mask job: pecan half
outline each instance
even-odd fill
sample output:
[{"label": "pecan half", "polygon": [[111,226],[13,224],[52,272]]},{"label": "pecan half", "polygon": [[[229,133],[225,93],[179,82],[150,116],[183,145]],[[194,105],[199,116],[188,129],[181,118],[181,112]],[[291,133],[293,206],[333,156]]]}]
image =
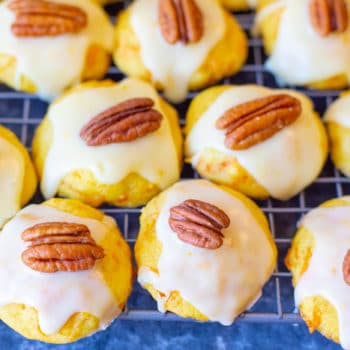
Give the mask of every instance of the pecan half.
[{"label": "pecan half", "polygon": [[346,284],[350,286],[350,249],[349,249],[346,254],[344,258],[342,266],[343,278]]},{"label": "pecan half", "polygon": [[78,32],[87,26],[87,15],[81,8],[67,4],[55,3],[44,0],[13,0],[8,3],[8,8],[17,14],[15,20],[11,27],[14,36],[23,37],[57,36],[59,35]]},{"label": "pecan half", "polygon": [[132,98],[109,108],[96,116],[92,119],[81,129],[80,136],[88,146],[96,146],[105,145],[113,143],[127,142],[146,135],[159,129],[161,124],[162,116],[158,111],[152,108],[154,104],[153,100],[149,98]]},{"label": "pecan half", "polygon": [[235,150],[241,150],[246,149],[263,141],[271,137],[279,131],[294,122],[299,116],[302,110],[300,102],[295,98],[286,94],[279,94],[253,100],[236,106],[228,110],[217,121],[215,126],[219,129],[226,129],[226,133],[225,144],[227,148]]},{"label": "pecan half", "polygon": [[169,224],[172,230],[177,234],[179,239],[197,247],[209,249],[218,249],[223,243],[223,235],[221,230],[228,227],[230,223],[230,220],[226,213],[212,204],[197,200],[191,199],[185,201],[179,205],[171,208],[170,211]]},{"label": "pecan half", "polygon": [[42,272],[51,273],[62,271],[67,271],[72,272],[90,269],[94,266],[96,260],[104,257],[104,251],[93,239],[87,226],[81,224],[60,222],[44,222],[46,223],[37,224],[25,230],[22,234],[22,239],[29,244],[28,248],[22,253],[22,261],[29,267],[34,270]]},{"label": "pecan half", "polygon": [[159,0],[158,5],[158,19],[162,35],[167,42],[174,45],[176,42],[181,41],[185,44],[194,43],[199,41],[203,35],[203,30],[204,32],[202,14],[195,2],[195,0]]},{"label": "pecan half", "polygon": [[348,25],[348,14],[347,5],[345,0],[310,0],[309,11],[311,22],[315,30],[322,36],[326,36],[334,32],[343,32],[347,29]]}]

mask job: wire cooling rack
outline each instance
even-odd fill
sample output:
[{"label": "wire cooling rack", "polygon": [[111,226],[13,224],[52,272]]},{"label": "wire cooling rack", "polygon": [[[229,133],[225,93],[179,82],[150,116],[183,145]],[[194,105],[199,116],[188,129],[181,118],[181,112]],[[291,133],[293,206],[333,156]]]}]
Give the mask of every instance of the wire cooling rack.
[{"label": "wire cooling rack", "polygon": [[[341,196],[350,193],[350,180],[342,176],[333,166],[329,160],[320,177],[302,193],[286,202],[270,199],[257,202],[268,218],[279,252],[278,264],[273,275],[263,290],[262,296],[254,306],[239,317],[237,321],[248,322],[286,322],[299,323],[301,319],[294,304],[293,291],[290,274],[287,270],[283,261],[295,232],[297,223],[303,214],[328,199]],[[46,112],[47,104],[40,100],[36,96],[14,91],[5,86],[0,84],[0,123],[14,131],[29,150],[34,131]],[[263,63],[266,58],[263,52],[261,39],[250,37],[250,32],[253,22],[253,13],[236,14],[236,17],[249,36],[249,55],[247,63],[239,73],[233,77],[224,79],[221,83],[226,84],[240,84],[253,83],[278,88],[272,75],[264,70]],[[146,291],[135,281],[132,294],[120,318],[131,320],[185,320],[171,313],[163,314],[157,311],[156,304]],[[133,209],[118,208],[103,206],[103,211],[116,219],[125,238],[133,250],[139,227],[138,222],[141,208]],[[339,95],[339,91],[316,91],[300,89],[313,99],[317,111],[322,115],[329,104]],[[197,93],[191,93],[186,101],[176,106],[181,117],[181,125],[183,125],[185,113],[192,97]],[[113,65],[108,72],[108,78],[118,81],[125,76]],[[117,12],[127,5],[128,0],[118,5],[107,7],[113,21]],[[189,165],[185,165],[182,174],[182,179],[198,177]],[[37,193],[32,202],[37,204],[44,199]]]}]

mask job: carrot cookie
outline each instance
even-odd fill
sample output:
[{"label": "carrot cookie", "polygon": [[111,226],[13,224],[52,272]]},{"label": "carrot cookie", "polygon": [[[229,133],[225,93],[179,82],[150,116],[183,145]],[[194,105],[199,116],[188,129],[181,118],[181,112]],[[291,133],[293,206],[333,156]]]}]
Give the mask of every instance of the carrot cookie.
[{"label": "carrot cookie", "polygon": [[27,151],[17,138],[11,131],[0,125],[0,203],[0,229],[4,224],[4,223],[14,215],[24,205],[28,202],[35,192],[37,185],[37,179],[33,164]]},{"label": "carrot cookie", "polygon": [[89,335],[99,330],[105,329],[120,313],[131,291],[132,273],[130,250],[120,233],[114,220],[101,212],[77,201],[64,199],[53,199],[38,205],[30,205],[23,209],[10,221],[5,225],[0,235],[0,276],[2,283],[7,287],[0,290],[0,317],[2,321],[27,338],[53,343],[68,343]]},{"label": "carrot cookie", "polygon": [[119,68],[128,75],[140,78],[154,83],[157,88],[164,90],[166,97],[175,102],[180,102],[186,98],[188,89],[194,90],[214,83],[224,77],[229,76],[238,71],[245,61],[247,54],[247,38],[232,15],[224,10],[216,0],[184,0],[177,2],[170,0],[136,0],[129,8],[121,12],[117,20],[114,59]]},{"label": "carrot cookie", "polygon": [[16,89],[38,94],[41,98],[49,100],[60,94],[67,88],[84,80],[102,78],[109,67],[113,38],[113,29],[108,17],[101,7],[89,0],[7,0],[0,4],[0,80]]},{"label": "carrot cookie", "polygon": [[189,180],[177,183],[148,203],[142,212],[140,231],[135,248],[136,259],[138,266],[138,280],[151,294],[158,304],[158,309],[163,312],[171,311],[183,317],[189,317],[203,321],[217,321],[225,325],[230,325],[238,315],[253,304],[260,297],[262,288],[272,274],[276,261],[277,252],[266,218],[258,207],[242,194],[213,184],[205,180]]},{"label": "carrot cookie", "polygon": [[187,113],[185,151],[186,159],[202,176],[240,191],[255,198],[265,198],[269,196],[282,200],[290,199],[315,180],[320,172],[326,159],[328,148],[325,130],[309,98],[302,94],[291,90],[275,90],[254,85],[241,86],[220,86],[211,88],[201,93],[194,98]]},{"label": "carrot cookie", "polygon": [[331,157],[336,167],[340,169],[346,176],[350,177],[350,96],[349,92],[344,92],[341,97],[331,104],[325,115],[325,120],[330,142]]},{"label": "carrot cookie", "polygon": [[350,206],[350,197],[348,196],[328,201],[310,212],[303,218],[286,259],[286,263],[293,276],[293,284],[295,288],[295,301],[299,309],[311,332],[317,330],[327,337],[341,344],[344,349],[350,349],[350,336],[349,332],[350,312],[350,292],[350,233],[349,228]]},{"label": "carrot cookie", "polygon": [[111,81],[89,82],[72,89],[51,105],[45,118],[37,130],[33,142],[33,157],[41,179],[41,189],[45,199],[58,195],[79,199],[93,206],[97,206],[105,202],[115,205],[126,206],[136,206],[144,204],[157,193],[179,179],[182,160],[182,139],[176,111],[159,96],[152,86],[145,82],[134,79],[127,79],[118,83]]},{"label": "carrot cookie", "polygon": [[305,0],[263,0],[259,3],[257,17],[257,26],[263,36],[266,51],[269,56],[266,66],[276,77],[281,84],[303,85],[320,89],[343,88],[349,84],[350,74],[350,45],[346,44],[350,41],[350,0],[333,1]]}]

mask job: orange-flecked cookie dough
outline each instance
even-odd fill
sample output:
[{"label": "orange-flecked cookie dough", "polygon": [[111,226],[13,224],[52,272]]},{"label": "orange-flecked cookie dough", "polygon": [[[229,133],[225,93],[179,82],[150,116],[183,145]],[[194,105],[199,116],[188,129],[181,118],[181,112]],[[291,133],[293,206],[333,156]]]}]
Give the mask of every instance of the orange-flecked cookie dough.
[{"label": "orange-flecked cookie dough", "polygon": [[156,87],[164,91],[166,96],[173,102],[180,102],[186,98],[188,90],[194,90],[207,86],[235,73],[240,69],[247,57],[247,40],[243,31],[232,15],[227,12],[216,0],[191,0],[192,15],[191,32],[181,34],[176,29],[178,25],[178,19],[172,24],[166,24],[168,16],[178,16],[167,7],[168,1],[159,0],[135,0],[130,7],[120,13],[116,23],[115,37],[114,60],[121,70],[128,75],[152,82]]},{"label": "orange-flecked cookie dough", "polygon": [[[302,85],[319,89],[338,89],[349,85],[350,73],[350,25],[350,0],[342,0],[337,3],[339,17],[336,24],[334,20],[327,27],[327,21],[317,16],[328,16],[317,13],[318,2],[314,0],[259,0],[256,24],[263,37],[266,52],[270,56],[266,64],[267,69],[271,71],[281,84]],[[327,10],[330,17],[333,10],[331,6]],[[327,2],[331,5],[336,2]]]},{"label": "orange-flecked cookie dough", "polygon": [[326,126],[330,142],[330,150],[332,159],[336,167],[340,169],[346,176],[350,177],[350,96],[349,91],[342,93],[341,97],[331,104],[325,115]]},{"label": "orange-flecked cookie dough", "polygon": [[261,290],[272,274],[276,261],[277,251],[266,218],[258,207],[250,200],[240,193],[213,184],[205,180],[189,180],[177,183],[155,198],[143,209],[140,221],[140,231],[135,248],[136,259],[138,267],[138,280],[151,294],[158,304],[158,309],[163,312],[171,311],[183,317],[188,317],[203,321],[217,321],[225,325],[230,325],[238,315],[255,302],[261,294]]},{"label": "orange-flecked cookie dough", "polygon": [[223,5],[227,8],[234,11],[245,11],[251,9],[255,9],[257,5],[259,0],[220,0]]},{"label": "orange-flecked cookie dough", "polygon": [[350,316],[350,280],[349,276],[350,266],[350,232],[349,228],[350,206],[350,197],[347,196],[325,202],[319,207],[310,211],[301,221],[291,247],[286,258],[286,265],[292,272],[295,289],[295,304],[299,307],[300,313],[308,325],[310,332],[317,330],[327,337],[341,344],[344,349],[350,349],[350,336],[349,332]]},{"label": "orange-flecked cookie dough", "polygon": [[37,178],[33,164],[27,151],[14,134],[8,129],[0,125],[0,203],[0,228],[24,205],[28,202],[35,192],[37,185]]},{"label": "orange-flecked cookie dough", "polygon": [[182,139],[177,112],[161,98],[150,84],[136,79],[126,79],[118,83],[111,81],[89,82],[72,89],[52,103],[44,120],[35,133],[33,144],[33,156],[41,181],[41,189],[46,199],[57,195],[79,199],[93,206],[97,206],[105,202],[114,205],[133,207],[144,204],[160,191],[178,180],[182,164]]},{"label": "orange-flecked cookie dough", "polygon": [[285,201],[297,194],[314,181],[322,169],[328,153],[327,139],[324,127],[313,107],[312,101],[305,95],[296,91],[271,89],[255,85],[244,85],[242,86],[219,86],[207,89],[194,98],[187,113],[185,132],[185,159],[204,177],[255,198],[265,198],[270,196]]},{"label": "orange-flecked cookie dough", "polygon": [[[113,29],[108,17],[102,8],[90,0],[5,0],[0,5],[0,80],[15,89],[38,94],[41,98],[49,100],[61,94],[65,89],[84,80],[97,79],[103,77],[109,66],[113,40]],[[66,11],[68,17],[62,17],[62,11]],[[39,21],[44,24],[38,27],[34,24]],[[23,26],[21,21],[30,22]],[[27,18],[26,11],[30,14],[29,20]]]},{"label": "orange-flecked cookie dough", "polygon": [[26,337],[51,343],[69,343],[90,335],[95,332],[106,328],[120,313],[131,291],[132,277],[132,266],[129,246],[123,239],[113,218],[106,216],[101,212],[75,200],[61,199],[52,199],[39,205],[30,205],[23,209],[10,221],[5,225],[0,235],[0,276],[2,283],[7,287],[0,290],[0,319],[16,331]]}]

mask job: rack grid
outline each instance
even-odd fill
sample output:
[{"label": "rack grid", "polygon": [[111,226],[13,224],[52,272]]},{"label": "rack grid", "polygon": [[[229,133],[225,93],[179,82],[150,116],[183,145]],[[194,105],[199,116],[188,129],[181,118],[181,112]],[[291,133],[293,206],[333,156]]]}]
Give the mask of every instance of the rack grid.
[{"label": "rack grid", "polygon": [[[257,202],[268,218],[279,253],[278,263],[273,275],[263,290],[262,296],[256,304],[238,318],[238,322],[283,322],[298,323],[302,321],[294,304],[293,289],[291,282],[291,276],[285,266],[283,261],[296,228],[297,223],[306,212],[328,199],[341,196],[350,193],[350,179],[346,178],[339,173],[328,160],[319,178],[301,194],[285,202],[270,199]],[[47,104],[40,100],[36,96],[14,91],[4,85],[0,85],[0,123],[14,131],[29,150],[35,128],[41,121],[47,109]],[[235,15],[249,37],[249,55],[247,63],[237,75],[225,79],[219,83],[228,84],[234,84],[255,83],[274,88],[278,87],[273,77],[264,68],[263,63],[266,58],[263,51],[261,39],[250,36],[250,30],[253,24],[253,13],[241,13]],[[163,314],[157,311],[156,303],[135,281],[133,291],[126,306],[121,318],[131,320],[171,320],[192,321],[183,319],[171,313]],[[125,238],[133,249],[138,230],[138,219],[141,209],[128,209],[103,206],[102,210],[116,219]],[[313,99],[317,111],[322,115],[329,104],[339,95],[339,91],[321,91],[298,89],[304,92]],[[191,93],[186,101],[176,106],[181,118],[181,125],[184,125],[184,116],[190,101],[197,92]],[[118,81],[125,76],[113,65],[108,71],[107,78]],[[107,7],[113,22],[117,13],[130,2],[125,0],[122,4]],[[185,165],[182,174],[182,179],[198,177],[189,165]],[[32,202],[39,204],[43,199],[38,191]]]}]

